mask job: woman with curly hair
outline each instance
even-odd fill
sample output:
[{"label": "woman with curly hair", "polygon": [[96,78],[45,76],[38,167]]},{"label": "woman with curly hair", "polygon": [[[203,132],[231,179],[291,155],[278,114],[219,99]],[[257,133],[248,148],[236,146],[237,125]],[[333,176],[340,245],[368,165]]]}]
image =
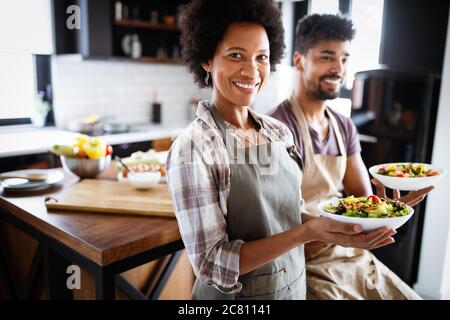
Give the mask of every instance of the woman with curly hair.
[{"label": "woman with curly hair", "polygon": [[360,226],[340,223],[324,218],[311,218],[302,212],[304,203],[301,195],[302,161],[295,149],[292,134],[281,122],[253,111],[251,106],[268,79],[272,67],[279,63],[284,51],[284,35],[280,12],[273,0],[229,0],[225,1],[193,0],[185,9],[182,28],[182,57],[199,87],[212,87],[211,101],[200,101],[197,111],[197,117],[173,143],[167,160],[168,182],[181,235],[196,277],[193,292],[193,299],[305,299],[305,272],[304,243],[316,240],[331,242],[346,246],[371,248],[388,241],[389,233],[384,229],[362,235]]}]

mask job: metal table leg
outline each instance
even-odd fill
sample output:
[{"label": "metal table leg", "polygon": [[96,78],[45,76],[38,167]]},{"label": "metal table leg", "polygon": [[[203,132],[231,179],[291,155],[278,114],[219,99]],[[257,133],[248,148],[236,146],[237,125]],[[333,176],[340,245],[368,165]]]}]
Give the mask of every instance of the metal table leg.
[{"label": "metal table leg", "polygon": [[72,264],[69,260],[65,259],[62,255],[55,253],[52,249],[48,248],[45,254],[45,261],[47,281],[48,285],[48,295],[49,299],[68,300],[73,300],[73,295],[72,290],[69,289],[67,282],[69,276],[66,272],[68,267]]},{"label": "metal table leg", "polygon": [[94,273],[95,282],[96,290],[96,300],[115,300],[115,274],[106,267],[99,267]]}]

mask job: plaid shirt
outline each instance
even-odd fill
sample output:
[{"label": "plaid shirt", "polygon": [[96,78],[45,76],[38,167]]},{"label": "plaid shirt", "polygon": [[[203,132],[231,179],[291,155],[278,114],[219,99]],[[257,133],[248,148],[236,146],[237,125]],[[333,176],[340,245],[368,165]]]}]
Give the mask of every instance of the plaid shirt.
[{"label": "plaid shirt", "polygon": [[[238,280],[239,276],[239,265],[240,249],[244,241],[239,239],[229,240],[226,230],[227,202],[230,191],[230,167],[227,151],[220,132],[215,123],[209,110],[212,104],[208,101],[200,101],[196,113],[197,117],[178,137],[174,142],[169,152],[167,160],[167,173],[168,183],[180,232],[192,266],[197,278],[225,293],[239,292],[242,286]],[[252,112],[259,125],[263,124],[264,128],[259,129],[262,135],[272,141],[284,141],[288,147],[294,144],[292,133],[285,125],[273,118]],[[227,129],[237,129],[230,124],[226,123]]]}]

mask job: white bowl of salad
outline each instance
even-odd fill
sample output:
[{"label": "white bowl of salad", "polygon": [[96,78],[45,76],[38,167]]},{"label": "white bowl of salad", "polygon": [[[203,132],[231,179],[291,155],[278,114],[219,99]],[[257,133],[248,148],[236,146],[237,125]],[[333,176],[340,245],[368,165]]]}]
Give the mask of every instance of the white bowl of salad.
[{"label": "white bowl of salad", "polygon": [[329,218],[340,222],[358,224],[362,226],[364,232],[368,232],[383,227],[387,227],[395,230],[407,222],[412,217],[414,210],[409,206],[401,202],[382,198],[373,195],[368,197],[357,197],[351,196],[344,198],[335,198],[320,202],[318,208],[323,217]]},{"label": "white bowl of salad", "polygon": [[376,165],[369,168],[370,174],[384,185],[393,189],[404,190],[408,191],[421,189],[435,185],[446,173],[444,169],[433,166],[433,165],[421,163],[388,163],[386,164]]}]

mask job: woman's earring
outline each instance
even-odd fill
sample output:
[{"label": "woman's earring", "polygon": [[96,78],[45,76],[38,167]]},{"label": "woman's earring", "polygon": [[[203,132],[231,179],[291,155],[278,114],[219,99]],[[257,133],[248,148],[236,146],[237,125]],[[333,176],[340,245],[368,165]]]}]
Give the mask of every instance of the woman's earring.
[{"label": "woman's earring", "polygon": [[208,70],[206,76],[204,80],[205,85],[207,85],[208,87],[208,85],[210,74]]}]

